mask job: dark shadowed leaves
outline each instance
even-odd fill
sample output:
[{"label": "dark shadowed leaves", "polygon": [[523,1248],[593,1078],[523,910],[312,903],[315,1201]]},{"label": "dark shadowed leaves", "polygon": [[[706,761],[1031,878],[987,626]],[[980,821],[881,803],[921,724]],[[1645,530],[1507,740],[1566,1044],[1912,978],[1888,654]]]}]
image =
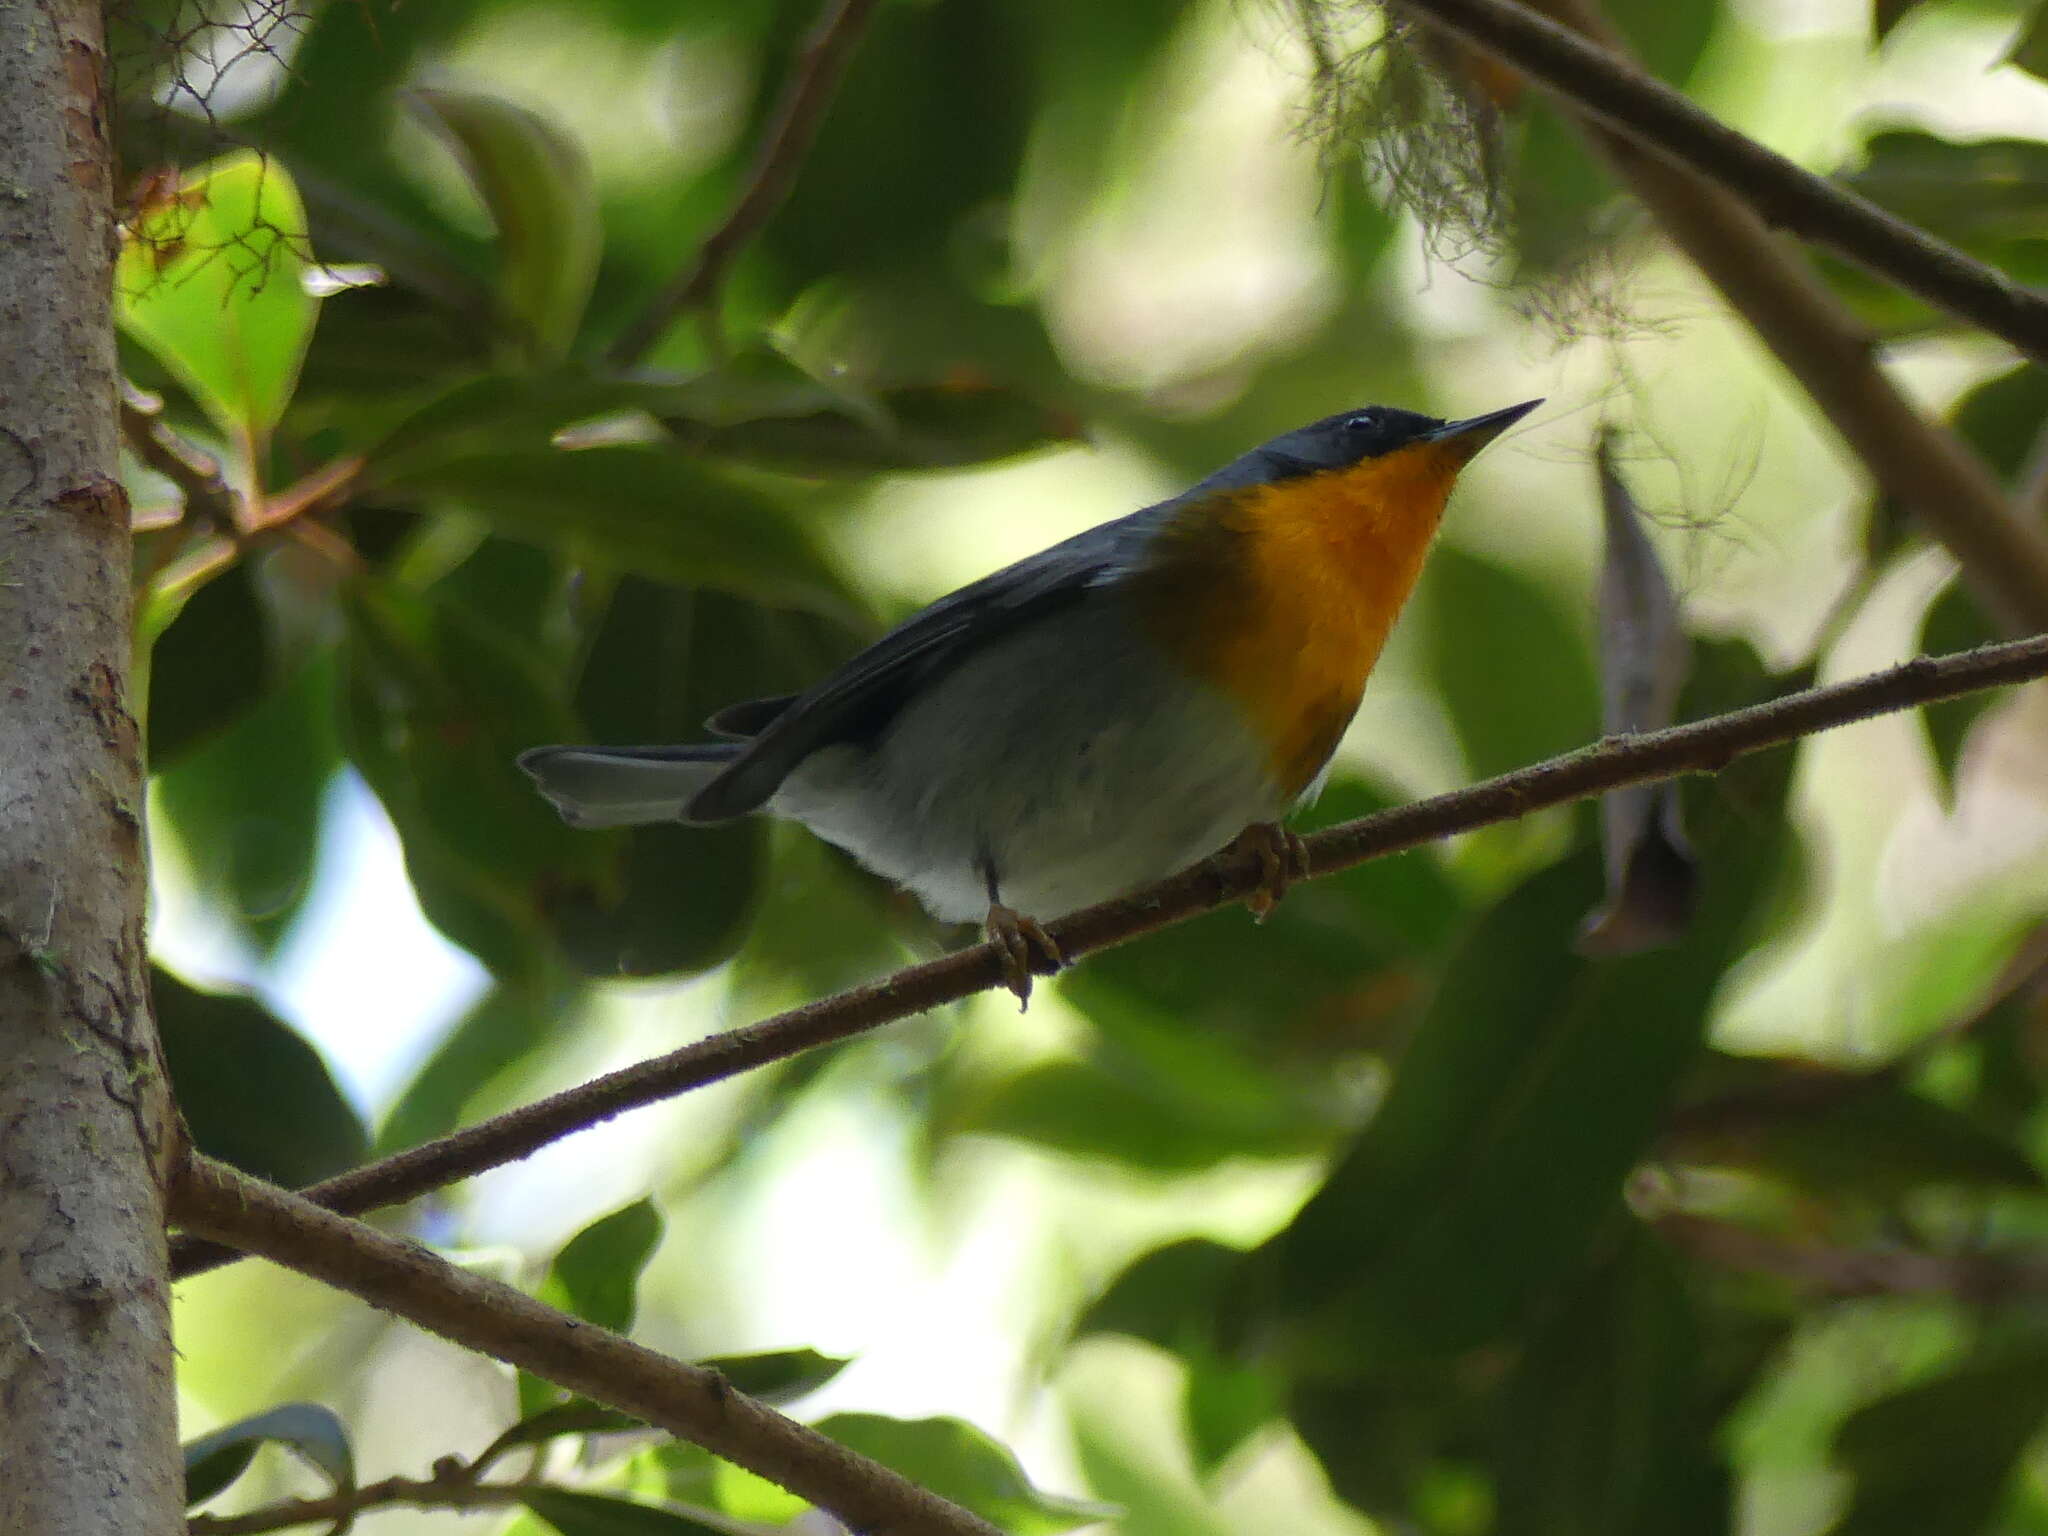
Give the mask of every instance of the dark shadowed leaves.
[{"label": "dark shadowed leaves", "polygon": [[535,362],[550,363],[565,356],[574,340],[595,278],[603,244],[596,191],[587,157],[562,129],[528,110],[484,94],[424,88],[411,94],[424,116],[451,140],[462,166],[497,228],[497,294],[509,331],[523,341],[522,353]]},{"label": "dark shadowed leaves", "polygon": [[840,580],[783,507],[751,488],[662,448],[623,446],[568,452],[542,446],[459,460],[412,464],[375,482],[381,493],[402,504],[462,509],[508,537],[534,542],[601,566],[680,584],[713,587],[758,599],[850,615],[854,608]]},{"label": "dark shadowed leaves", "polygon": [[369,1139],[314,1048],[253,998],[241,994],[198,990],[159,969],[152,975],[156,1017],[175,1095],[198,1150],[286,1187],[308,1184],[362,1162]]},{"label": "dark shadowed leaves", "polygon": [[1855,1492],[1847,1512],[1831,1530],[1831,1536],[1920,1536],[1933,1532],[1964,1536],[1987,1530],[2004,1500],[2022,1451],[2038,1434],[2048,1413],[2048,1344],[2036,1336],[2011,1341],[1989,1341],[1958,1368],[1860,1409],[1843,1424],[1835,1443],[1836,1460],[1855,1478]]},{"label": "dark shadowed leaves", "polygon": [[564,1536],[732,1536],[729,1525],[713,1524],[685,1514],[616,1495],[559,1488],[531,1488],[520,1495],[526,1506]]},{"label": "dark shadowed leaves", "polygon": [[516,754],[539,739],[568,739],[575,723],[546,685],[537,660],[520,643],[455,603],[387,584],[363,583],[347,606],[349,629],[343,655],[349,750],[401,834],[411,878],[428,918],[502,975],[538,977],[550,951],[537,897],[551,881],[603,878],[606,849],[564,826],[513,767]]},{"label": "dark shadowed leaves", "polygon": [[1700,1347],[1693,1307],[1674,1259],[1635,1224],[1625,1222],[1617,1250],[1568,1287],[1532,1335],[1504,1390],[1496,1460],[1497,1536],[1718,1536],[1730,1527],[1730,1479],[1714,1448],[1712,1408],[1700,1373]]},{"label": "dark shadowed leaves", "polygon": [[249,567],[238,563],[194,591],[150,649],[147,748],[152,771],[160,771],[240,718],[261,698],[270,677],[265,615]]},{"label": "dark shadowed leaves", "polygon": [[155,773],[154,785],[164,815],[202,887],[212,894],[217,908],[259,945],[271,945],[281,937],[311,882],[317,848],[322,800],[341,759],[335,717],[336,668],[330,654],[321,656],[263,694],[247,711],[205,740],[189,743],[181,757]]},{"label": "dark shadowed leaves", "polygon": [[[1599,962],[1572,953],[1576,914],[1596,899],[1597,869],[1584,854],[1534,876],[1479,921],[1452,962],[1386,1099],[1359,1141],[1270,1249],[1272,1322],[1297,1325],[1314,1316],[1309,1359],[1358,1368],[1468,1349],[1508,1326],[1577,1263],[1630,1167],[1644,1153],[1681,1072],[1693,1055],[1723,971],[1739,949],[1782,861],[1782,799],[1790,765],[1785,753],[1732,768],[1696,799],[1693,818],[1712,877],[1688,943],[1669,951]],[[1745,647],[1707,648],[1686,707],[1702,714],[1763,695],[1766,682]]]},{"label": "dark shadowed leaves", "polygon": [[[1603,732],[1610,737],[1658,730],[1671,724],[1690,655],[1679,607],[1633,497],[1613,461],[1610,436],[1602,435],[1598,456],[1605,535],[1605,553],[1600,588],[1600,659]],[[1602,852],[1607,889],[1605,902],[1589,916],[1578,943],[1584,953],[1616,957],[1672,943],[1683,934],[1697,895],[1698,869],[1683,831],[1678,784],[1667,781],[1612,791],[1600,800]]]},{"label": "dark shadowed leaves", "polygon": [[1450,544],[1441,544],[1433,554],[1419,592],[1429,673],[1449,713],[1473,777],[1486,777],[1580,746],[1598,733],[1599,691],[1585,639],[1551,594],[1526,575]]}]

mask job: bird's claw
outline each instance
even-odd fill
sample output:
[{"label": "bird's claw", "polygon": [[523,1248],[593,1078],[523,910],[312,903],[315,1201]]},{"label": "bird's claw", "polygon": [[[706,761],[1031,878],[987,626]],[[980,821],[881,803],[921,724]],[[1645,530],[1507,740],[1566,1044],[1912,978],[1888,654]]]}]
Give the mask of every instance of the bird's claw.
[{"label": "bird's claw", "polygon": [[1306,878],[1309,872],[1307,848],[1301,837],[1280,823],[1253,823],[1234,839],[1227,852],[1237,856],[1252,855],[1259,863],[1259,881],[1244,899],[1256,922],[1263,923],[1277,906],[1295,880]]},{"label": "bird's claw", "polygon": [[1019,998],[1021,1011],[1027,1008],[1032,989],[1034,969],[1049,974],[1057,972],[1065,963],[1057,944],[1036,920],[1000,903],[992,903],[984,925],[988,939],[997,945],[1006,988]]}]

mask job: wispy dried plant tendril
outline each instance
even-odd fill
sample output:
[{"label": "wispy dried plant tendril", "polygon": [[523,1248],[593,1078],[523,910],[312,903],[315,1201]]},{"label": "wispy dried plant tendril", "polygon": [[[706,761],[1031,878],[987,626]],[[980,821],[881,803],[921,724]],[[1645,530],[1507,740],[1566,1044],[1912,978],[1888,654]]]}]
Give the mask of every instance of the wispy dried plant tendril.
[{"label": "wispy dried plant tendril", "polygon": [[1303,131],[1331,168],[1360,156],[1368,178],[1387,199],[1416,216],[1433,257],[1451,264],[1475,253],[1497,258],[1507,254],[1509,221],[1502,166],[1502,120],[1480,88],[1446,65],[1443,42],[1394,10],[1362,0],[1291,0],[1294,18],[1310,53],[1312,71]]},{"label": "wispy dried plant tendril", "polygon": [[1517,207],[1515,126],[1495,102],[1512,99],[1518,77],[1381,0],[1286,0],[1289,15],[1310,56],[1310,80],[1301,133],[1317,146],[1328,172],[1360,160],[1368,181],[1387,202],[1414,216],[1430,256],[1477,282],[1510,291],[1514,308],[1561,347],[1590,338],[1616,343],[1668,333],[1669,322],[1643,314],[1629,294],[1644,226],[1636,210],[1620,202],[1570,232],[1571,250],[1531,263],[1517,233],[1526,210]]}]

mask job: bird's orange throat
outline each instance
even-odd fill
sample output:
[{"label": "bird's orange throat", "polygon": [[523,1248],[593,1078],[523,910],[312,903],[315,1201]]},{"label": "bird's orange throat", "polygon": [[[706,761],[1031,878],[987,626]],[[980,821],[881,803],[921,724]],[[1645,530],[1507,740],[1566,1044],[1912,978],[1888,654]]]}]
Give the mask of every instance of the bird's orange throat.
[{"label": "bird's orange throat", "polygon": [[1366,681],[1418,576],[1463,459],[1425,442],[1353,466],[1222,494],[1187,511],[1162,531],[1148,567],[1134,574],[1133,587],[1149,628],[1172,657],[1239,705],[1268,745],[1275,782],[1288,797],[1302,792],[1323,768],[1357,709]]}]

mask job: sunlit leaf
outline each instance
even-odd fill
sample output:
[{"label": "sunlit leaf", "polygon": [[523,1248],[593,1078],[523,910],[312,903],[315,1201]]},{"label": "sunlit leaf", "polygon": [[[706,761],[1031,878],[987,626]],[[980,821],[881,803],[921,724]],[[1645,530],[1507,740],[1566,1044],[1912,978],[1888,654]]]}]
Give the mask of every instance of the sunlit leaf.
[{"label": "sunlit leaf", "polygon": [[440,89],[418,89],[411,98],[456,145],[460,161],[498,229],[498,294],[526,355],[546,364],[565,356],[576,334],[596,276],[602,248],[597,192],[587,157],[562,129],[530,111],[489,95]]},{"label": "sunlit leaf", "polygon": [[152,977],[156,1020],[175,1095],[198,1150],[288,1188],[311,1183],[362,1162],[368,1146],[367,1134],[314,1048],[253,998],[243,994],[200,991],[159,968]]},{"label": "sunlit leaf", "polygon": [[644,1198],[596,1220],[572,1237],[556,1255],[540,1292],[541,1298],[601,1327],[623,1332],[630,1329],[635,1313],[638,1277],[660,1239],[663,1222],[652,1201]]},{"label": "sunlit leaf", "polygon": [[850,1357],[829,1356],[810,1349],[795,1349],[710,1358],[697,1362],[702,1368],[719,1372],[737,1392],[778,1406],[799,1399],[827,1384],[852,1362]]},{"label": "sunlit leaf", "polygon": [[289,401],[319,307],[302,283],[311,262],[305,215],[292,180],[279,161],[243,151],[200,168],[142,216],[124,241],[116,270],[117,314],[122,326],[152,351],[187,387],[225,435],[250,459]]}]

